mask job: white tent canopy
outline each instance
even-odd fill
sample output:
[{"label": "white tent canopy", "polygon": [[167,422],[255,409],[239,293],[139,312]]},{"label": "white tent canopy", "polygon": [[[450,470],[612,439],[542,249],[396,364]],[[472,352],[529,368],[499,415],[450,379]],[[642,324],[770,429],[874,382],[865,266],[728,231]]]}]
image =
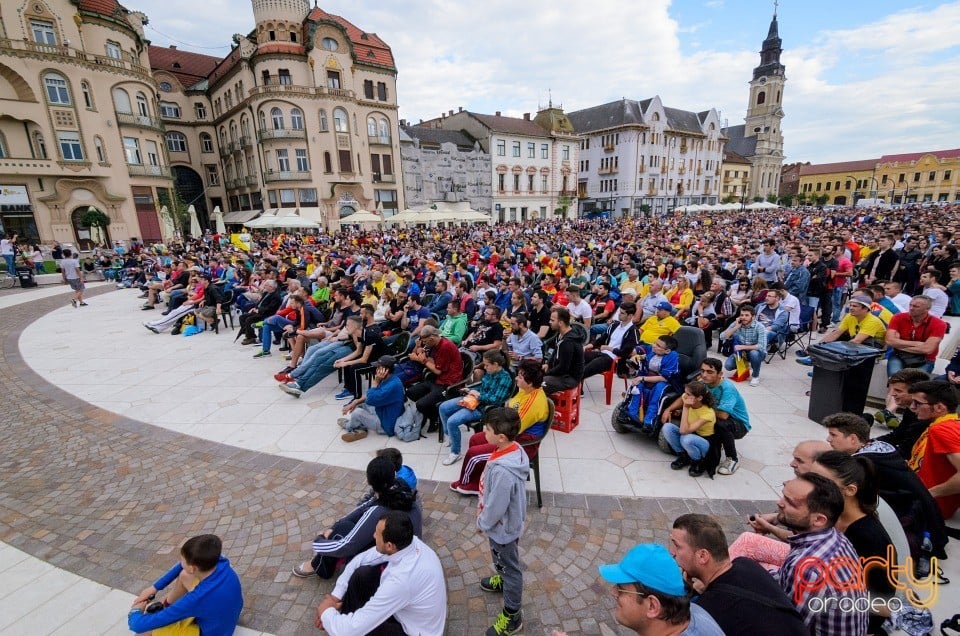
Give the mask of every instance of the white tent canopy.
[{"label": "white tent canopy", "polygon": [[372,212],[365,210],[359,210],[353,214],[339,219],[340,225],[347,225],[369,223],[379,224],[383,222],[383,218]]},{"label": "white tent canopy", "polygon": [[770,202],[766,201],[761,201],[748,204],[745,209],[753,210],[776,209],[780,207],[775,203]]}]

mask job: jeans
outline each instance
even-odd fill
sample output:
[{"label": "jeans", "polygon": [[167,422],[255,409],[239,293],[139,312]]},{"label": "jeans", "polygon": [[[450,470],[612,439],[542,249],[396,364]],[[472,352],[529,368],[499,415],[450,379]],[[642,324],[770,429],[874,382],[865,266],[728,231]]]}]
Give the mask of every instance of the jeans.
[{"label": "jeans", "polygon": [[832,292],[832,322],[838,322],[840,319],[840,315],[843,308],[842,302],[842,297],[845,287],[846,286],[835,288]]},{"label": "jeans", "polygon": [[385,434],[381,426],[374,407],[365,403],[360,405],[351,412],[349,419],[344,428],[348,432],[360,430],[374,431],[381,434]]},{"label": "jeans", "polygon": [[325,354],[344,345],[344,341],[333,341],[329,342],[322,342],[309,347],[308,347],[298,368],[302,368],[312,363],[312,360],[319,355]]},{"label": "jeans", "polygon": [[[891,355],[887,361],[887,376],[889,377],[893,375],[897,372],[906,367],[903,362],[897,355]],[[931,375],[932,373],[936,362],[928,361],[917,367],[915,367]]]},{"label": "jeans", "polygon": [[301,363],[290,375],[294,378],[302,391],[306,391],[317,384],[334,371],[333,363],[338,359],[350,354],[350,348],[346,346],[341,346],[333,349],[320,356],[315,357],[313,363],[308,366]]},{"label": "jeans", "polygon": [[518,539],[506,544],[498,543],[488,537],[492,560],[495,569],[502,577],[504,608],[511,612],[520,611],[522,604],[522,598],[523,578],[519,556]]},{"label": "jeans", "polygon": [[446,435],[449,437],[451,453],[460,455],[461,449],[461,425],[469,425],[482,419],[482,412],[479,407],[473,410],[463,407],[458,404],[461,398],[457,397],[442,402],[439,406],[440,419]]},{"label": "jeans", "polygon": [[662,431],[665,438],[672,449],[678,453],[684,452],[694,461],[698,461],[704,457],[708,451],[710,445],[709,440],[694,433],[685,434],[681,435],[679,427],[675,424],[671,422],[663,426]]},{"label": "jeans", "polygon": [[[764,358],[764,354],[763,350],[751,350],[746,351],[752,370],[752,377],[756,378],[759,377],[761,366]],[[724,367],[727,371],[734,371],[736,368],[736,354],[735,354],[728,357],[725,362]]]},{"label": "jeans", "polygon": [[44,274],[44,263],[40,262],[39,263],[35,262],[34,265],[35,270],[35,274],[38,275]]},{"label": "jeans", "polygon": [[293,321],[281,316],[274,315],[267,318],[263,321],[264,323],[260,330],[260,337],[263,351],[268,352],[270,351],[273,338],[274,335],[279,335],[283,333],[283,328],[288,325],[294,325]]},{"label": "jeans", "polygon": [[4,254],[3,257],[6,263],[7,272],[11,275],[13,275],[15,271],[15,255],[11,254]]}]

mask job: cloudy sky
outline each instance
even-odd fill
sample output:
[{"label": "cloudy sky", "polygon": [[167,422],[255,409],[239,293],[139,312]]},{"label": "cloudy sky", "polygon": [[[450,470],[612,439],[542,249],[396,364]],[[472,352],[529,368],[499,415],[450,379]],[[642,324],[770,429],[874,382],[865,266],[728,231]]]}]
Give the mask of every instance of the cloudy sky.
[{"label": "cloudy sky", "polygon": [[[755,0],[563,0],[482,0],[379,0],[375,2],[328,0],[321,7],[381,36],[391,46],[397,62],[400,117],[416,122],[459,107],[479,112],[521,115],[546,104],[550,96],[568,112],[622,98],[643,99],[658,93],[667,106],[697,111],[715,107],[731,125],[743,122],[748,84],[772,15],[773,1]],[[778,13],[788,79],[784,95],[786,161],[824,162],[871,158],[884,154],[960,147],[960,126],[955,119],[960,90],[955,71],[960,67],[960,3],[886,0],[782,0]],[[154,44],[225,56],[233,33],[248,33],[254,25],[250,0],[166,0],[162,2],[125,0],[125,6],[145,11],[151,20],[146,32]]]}]

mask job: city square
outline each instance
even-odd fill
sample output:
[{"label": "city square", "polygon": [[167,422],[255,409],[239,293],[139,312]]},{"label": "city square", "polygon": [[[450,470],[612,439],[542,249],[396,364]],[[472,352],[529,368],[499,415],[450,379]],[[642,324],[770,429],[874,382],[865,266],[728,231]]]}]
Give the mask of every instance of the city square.
[{"label": "city square", "polygon": [[[654,634],[654,625],[720,634],[748,614],[758,624],[774,605],[712,585],[693,570],[694,526],[713,523],[740,567],[748,561],[786,602],[784,621],[739,633],[868,634],[866,611],[812,609],[809,581],[792,574],[803,536],[837,536],[841,551],[865,559],[864,524],[920,573],[931,554],[950,556],[934,572],[930,612],[894,613],[889,633],[935,633],[941,623],[960,618],[957,543],[940,542],[940,510],[949,531],[959,529],[953,476],[930,483],[934,456],[942,472],[958,465],[938,436],[960,431],[954,400],[960,382],[960,145],[941,110],[953,93],[915,88],[930,69],[889,84],[877,94],[903,110],[926,109],[929,117],[880,120],[872,102],[854,116],[838,100],[820,100],[837,89],[864,91],[837,52],[871,50],[878,35],[889,40],[889,51],[901,51],[902,39],[929,40],[918,56],[951,50],[929,36],[932,23],[948,33],[960,23],[960,5],[905,10],[880,4],[864,24],[850,7],[837,7],[837,29],[803,36],[811,13],[773,2],[754,14],[734,45],[720,33],[748,15],[721,2],[650,2],[637,34],[663,55],[645,74],[596,68],[597,90],[563,82],[537,88],[506,63],[500,90],[477,87],[478,68],[502,64],[501,41],[478,23],[473,40],[498,42],[481,51],[452,49],[436,34],[470,19],[461,9],[420,7],[422,18],[307,0],[231,0],[243,10],[211,25],[209,35],[175,14],[180,0],[167,7],[122,6],[117,0],[32,0],[0,3],[0,634],[123,634],[202,601],[206,576],[236,576],[231,600],[186,613],[183,633],[236,633],[242,636],[368,632],[344,627],[381,601],[354,601],[363,577],[403,598],[396,612],[371,623],[380,633]],[[462,363],[481,406],[472,421],[480,434],[458,438],[469,395],[455,404],[443,346]],[[423,598],[424,573],[393,588],[406,555],[434,555],[437,596]],[[505,518],[486,528],[509,452],[520,465]],[[896,450],[914,499],[906,515],[876,449]],[[850,339],[868,349],[869,362],[833,370],[819,356]],[[402,377],[395,435],[374,395],[381,384]],[[843,512],[833,520],[810,504],[806,523],[796,520],[798,484]],[[878,601],[876,581],[854,568],[860,602]],[[526,21],[558,31],[566,22],[543,6]],[[212,570],[194,564],[197,539],[216,546]],[[363,552],[323,553],[324,544],[360,537]],[[400,420],[425,416],[422,434],[401,442]],[[547,419],[525,420],[534,397],[551,395]],[[736,388],[743,410],[731,411],[707,397]],[[412,509],[385,504],[384,484],[416,501]],[[915,431],[905,450],[869,438]],[[520,536],[501,541],[510,515],[523,508]],[[905,365],[943,382],[891,379]],[[713,22],[714,60],[701,47],[699,31]],[[592,9],[596,19],[623,24],[610,5]],[[660,616],[637,617],[631,603],[662,607]],[[498,418],[522,418],[517,443]],[[376,477],[393,450],[403,453],[386,478]],[[865,131],[869,121],[888,127],[888,140]],[[211,7],[191,7],[194,24],[209,19]],[[416,536],[408,547],[396,525],[410,523]],[[626,565],[639,550],[659,565]],[[538,67],[540,83],[555,81],[553,66]],[[688,78],[675,65],[675,51],[692,67]],[[517,56],[538,57],[516,37]],[[852,410],[854,424],[825,419]],[[566,75],[587,75],[579,59]],[[872,634],[887,614],[869,616]]]}]

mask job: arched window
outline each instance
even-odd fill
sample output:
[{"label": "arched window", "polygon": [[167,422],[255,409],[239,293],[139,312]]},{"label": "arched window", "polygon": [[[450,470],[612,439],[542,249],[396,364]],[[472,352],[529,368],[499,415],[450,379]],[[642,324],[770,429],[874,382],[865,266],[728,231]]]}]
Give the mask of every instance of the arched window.
[{"label": "arched window", "polygon": [[213,145],[213,141],[211,136],[207,133],[201,133],[199,137],[201,144],[201,152],[206,153],[210,153],[214,152]]},{"label": "arched window", "polygon": [[71,104],[67,81],[63,76],[55,73],[49,73],[44,76],[44,82],[46,90],[48,102],[51,104],[58,104],[67,105]]},{"label": "arched window", "polygon": [[231,122],[229,127],[229,131],[230,141],[235,143],[237,140],[237,127],[235,123]]},{"label": "arched window", "polygon": [[260,125],[261,129],[266,129],[267,127],[266,116],[263,110],[259,111]]},{"label": "arched window", "polygon": [[0,158],[4,158],[8,157],[8,152],[5,138],[3,134],[4,133],[0,133]]},{"label": "arched window", "polygon": [[303,115],[302,111],[298,108],[294,108],[291,112],[291,128],[294,130],[303,130],[304,126]]},{"label": "arched window", "polygon": [[271,110],[271,116],[273,128],[275,130],[284,130],[284,123],[283,114],[281,108],[276,107]]},{"label": "arched window", "polygon": [[333,173],[332,166],[332,161],[330,152],[324,152],[323,158],[324,162],[324,169],[325,173]]},{"label": "arched window", "polygon": [[94,109],[94,105],[91,88],[87,81],[82,81],[81,84],[82,93],[84,101],[84,104],[87,109]]},{"label": "arched window", "polygon": [[371,116],[372,117],[368,117],[367,123],[368,131],[368,136],[373,137],[377,137],[377,124],[375,118]]},{"label": "arched window", "polygon": [[102,138],[99,136],[94,136],[94,144],[98,162],[101,163],[106,163],[107,160],[106,157],[104,145]]},{"label": "arched window", "polygon": [[43,135],[38,131],[34,133],[33,138],[37,156],[44,159],[48,158],[48,154]]},{"label": "arched window", "polygon": [[225,148],[227,144],[226,133],[226,129],[223,127],[221,127],[219,133],[219,139],[221,147]]},{"label": "arched window", "polygon": [[328,131],[328,124],[326,111],[322,108],[319,112],[320,126],[320,130],[324,132]]},{"label": "arched window", "polygon": [[113,99],[115,108],[118,113],[131,114],[133,113],[130,99],[128,93],[124,90],[120,88],[115,88],[113,91]]},{"label": "arched window", "polygon": [[240,127],[241,131],[241,135],[245,137],[249,137],[250,133],[249,125],[249,121],[245,116],[241,120]]},{"label": "arched window", "polygon": [[144,93],[138,92],[135,97],[137,106],[137,111],[140,116],[145,117],[149,117],[149,111],[147,99]]},{"label": "arched window", "polygon": [[341,108],[337,108],[333,110],[334,126],[335,131],[345,133],[349,132],[349,126],[347,114],[345,110]]},{"label": "arched window", "polygon": [[757,100],[757,104],[760,105],[765,103],[766,96],[765,91],[761,91],[758,93]]},{"label": "arched window", "polygon": [[187,152],[187,141],[185,135],[176,131],[167,132],[166,139],[167,145],[169,152]]},{"label": "arched window", "polygon": [[379,122],[379,134],[382,139],[387,139],[390,137],[389,130],[389,124],[386,118],[381,118]]}]

